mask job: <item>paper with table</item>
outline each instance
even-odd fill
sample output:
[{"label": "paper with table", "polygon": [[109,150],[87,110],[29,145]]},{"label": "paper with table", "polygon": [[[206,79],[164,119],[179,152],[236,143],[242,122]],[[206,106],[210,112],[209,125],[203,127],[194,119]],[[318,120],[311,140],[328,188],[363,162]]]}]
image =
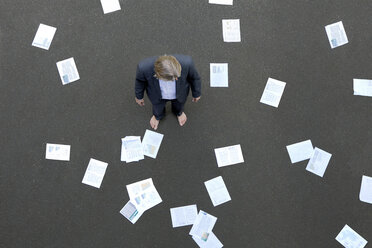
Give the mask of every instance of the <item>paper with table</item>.
[{"label": "paper with table", "polygon": [[218,167],[222,167],[235,164],[241,163],[245,162],[244,161],[240,144],[238,145],[231,146],[219,148],[214,149]]},{"label": "paper with table", "polygon": [[212,4],[227,5],[233,5],[233,0],[209,0],[209,3]]},{"label": "paper with table", "polygon": [[197,244],[200,248],[222,248],[223,246],[223,245],[213,232],[210,232],[207,240],[205,241],[200,238],[196,237],[197,236],[192,236],[193,239]]},{"label": "paper with table", "polygon": [[120,5],[119,0],[101,0],[101,3],[104,14],[110,13],[121,9]]},{"label": "paper with table", "polygon": [[54,37],[55,33],[57,29],[54,27],[43,24],[40,24],[33,40],[32,45],[33,46],[47,50],[49,50],[49,48]]},{"label": "paper with table", "polygon": [[217,206],[231,200],[231,198],[224,182],[222,177],[220,176],[215,178],[214,178],[205,182],[204,183],[212,202],[213,206]]},{"label": "paper with table", "polygon": [[314,149],[310,139],[305,141],[300,142],[290,145],[289,145],[286,147],[291,161],[291,163],[295,163],[306,160],[311,158],[312,155],[314,150]]},{"label": "paper with table", "polygon": [[100,188],[103,179],[108,165],[109,164],[92,158],[91,158],[82,181],[82,183],[98,188]]},{"label": "paper with table", "polygon": [[203,241],[207,241],[212,230],[217,220],[217,218],[201,210],[200,210],[198,215],[189,233],[190,235],[200,239]]},{"label": "paper with table", "polygon": [[260,102],[274,107],[278,107],[279,104],[286,85],[286,83],[275,79],[269,78],[266,85],[262,96],[260,100]]},{"label": "paper with table", "polygon": [[226,63],[210,63],[210,86],[213,87],[228,87],[228,64]]},{"label": "paper with table", "polygon": [[151,178],[134,183],[130,184],[126,186],[128,193],[130,199],[139,211],[143,211],[143,212],[157,205],[162,202],[162,200],[160,196],[155,187]]},{"label": "paper with table", "polygon": [[316,147],[315,148],[311,157],[307,165],[306,170],[307,170],[321,177],[323,177],[324,174],[332,155],[331,154]]},{"label": "paper with table", "polygon": [[325,26],[325,28],[329,41],[330,45],[332,49],[346,44],[348,43],[348,39],[343,25],[342,21],[335,23]]},{"label": "paper with table", "polygon": [[364,79],[353,79],[353,85],[354,95],[365,96],[367,96],[372,97],[372,80]]},{"label": "paper with table", "polygon": [[152,158],[156,158],[158,152],[164,135],[150,130],[146,130],[144,137],[142,142],[144,155],[148,156]]},{"label": "paper with table", "polygon": [[224,19],[222,20],[223,32],[223,38],[224,42],[241,42],[240,25],[240,19]]},{"label": "paper with table", "polygon": [[172,226],[173,228],[185,226],[189,225],[193,225],[197,216],[197,206],[195,205],[187,205],[189,206],[185,206],[173,208],[170,209],[171,218],[172,222]]},{"label": "paper with table", "polygon": [[57,66],[61,80],[63,85],[76,81],[80,79],[75,62],[73,57],[62,61],[56,62]]},{"label": "paper with table", "polygon": [[346,248],[364,248],[367,243],[367,241],[361,236],[351,228],[347,225],[344,226],[344,227],[335,239]]},{"label": "paper with table", "polygon": [[51,160],[69,161],[70,159],[70,150],[71,146],[70,145],[54,144],[47,143],[46,146],[46,151],[45,158]]},{"label": "paper with table", "polygon": [[124,138],[122,138],[121,157],[121,161],[124,161],[128,163],[130,162],[137,161],[144,159],[143,148],[141,141],[140,136],[127,136]]},{"label": "paper with table", "polygon": [[133,224],[135,224],[139,218],[140,218],[143,213],[143,211],[139,211],[134,203],[130,200],[129,200],[125,206],[120,210],[120,213],[126,218]]},{"label": "paper with table", "polygon": [[362,178],[361,187],[359,197],[360,201],[372,204],[372,177],[370,177],[363,175]]}]

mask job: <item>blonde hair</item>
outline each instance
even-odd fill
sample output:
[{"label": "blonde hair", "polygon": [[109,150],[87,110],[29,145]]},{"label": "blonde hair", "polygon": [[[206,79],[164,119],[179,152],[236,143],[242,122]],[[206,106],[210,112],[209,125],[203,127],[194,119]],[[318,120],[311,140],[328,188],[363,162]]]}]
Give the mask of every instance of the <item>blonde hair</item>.
[{"label": "blonde hair", "polygon": [[179,77],[180,77],[181,73],[181,66],[180,64],[174,56],[168,55],[162,55],[155,61],[154,65],[155,75],[158,79],[162,79],[170,81],[174,80]]}]

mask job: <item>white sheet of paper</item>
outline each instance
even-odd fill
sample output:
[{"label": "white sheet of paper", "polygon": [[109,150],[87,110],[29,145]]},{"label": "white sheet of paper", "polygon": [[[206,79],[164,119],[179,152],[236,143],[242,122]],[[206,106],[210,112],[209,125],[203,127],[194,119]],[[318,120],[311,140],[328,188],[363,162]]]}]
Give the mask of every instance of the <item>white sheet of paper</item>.
[{"label": "white sheet of paper", "polygon": [[192,236],[202,239],[202,241],[207,241],[208,238],[217,220],[217,218],[201,210],[200,210],[198,215],[189,233]]},{"label": "white sheet of paper", "polygon": [[138,210],[134,204],[129,200],[124,207],[120,210],[120,214],[121,214],[126,218],[133,224],[135,224],[139,218],[140,218],[143,213],[142,211],[138,211]]},{"label": "white sheet of paper", "polygon": [[34,39],[32,43],[32,46],[38,47],[44,49],[48,51],[54,36],[57,29],[54,27],[43,24],[40,24],[38,29],[35,35]]},{"label": "white sheet of paper", "polygon": [[323,177],[324,174],[332,155],[331,154],[316,147],[315,148],[311,157],[307,165],[306,170],[307,170],[321,177]]},{"label": "white sheet of paper", "polygon": [[224,182],[222,177],[220,176],[215,178],[214,178],[205,182],[204,183],[210,197],[213,205],[214,207],[229,201],[231,200],[231,198]]},{"label": "white sheet of paper", "polygon": [[209,0],[209,3],[212,4],[227,5],[233,5],[233,0]]},{"label": "white sheet of paper", "polygon": [[305,141],[300,142],[290,145],[286,146],[291,162],[291,163],[295,163],[309,159],[310,159],[313,153],[314,148],[313,147],[311,140],[307,140]]},{"label": "white sheet of paper", "polygon": [[367,96],[372,97],[372,80],[364,79],[353,79],[353,85],[354,95],[365,96]]},{"label": "white sheet of paper", "polygon": [[241,163],[245,162],[244,161],[240,144],[238,145],[231,146],[219,148],[214,149],[218,167],[220,167]]},{"label": "white sheet of paper", "polygon": [[63,85],[76,81],[80,79],[75,62],[73,57],[70,58],[62,61],[56,62],[57,66],[61,80]]},{"label": "white sheet of paper", "polygon": [[260,100],[260,102],[274,107],[278,107],[279,104],[286,85],[286,83],[275,79],[269,78],[266,85],[262,96]]},{"label": "white sheet of paper", "polygon": [[223,246],[223,244],[218,239],[213,232],[210,232],[209,236],[207,240],[207,241],[202,240],[202,239],[195,236],[191,236],[200,248],[222,248]]},{"label": "white sheet of paper", "polygon": [[140,136],[128,136],[124,138],[122,138],[121,160],[122,161],[126,161],[127,163],[144,159],[143,148],[141,141]]},{"label": "white sheet of paper", "polygon": [[372,177],[370,177],[363,175],[362,179],[360,192],[359,197],[360,201],[372,204]]},{"label": "white sheet of paper", "polygon": [[153,132],[155,131],[146,130],[142,143],[143,147],[144,155],[148,156],[155,159],[159,150],[162,140],[164,135],[159,133]]},{"label": "white sheet of paper", "polygon": [[119,0],[101,0],[101,4],[103,9],[104,14],[110,13],[121,9],[120,5]]},{"label": "white sheet of paper", "polygon": [[82,183],[98,188],[100,188],[103,179],[108,165],[109,164],[92,158],[90,160],[83,179]]},{"label": "white sheet of paper", "polygon": [[46,151],[45,158],[50,160],[54,160],[69,161],[70,159],[70,145],[54,144],[47,143],[46,147]]},{"label": "white sheet of paper", "polygon": [[172,226],[173,228],[185,226],[189,225],[193,225],[197,216],[197,206],[195,205],[187,205],[189,206],[185,206],[173,208],[170,209],[171,218],[172,222]]},{"label": "white sheet of paper", "polygon": [[153,178],[150,178],[140,181],[127,185],[126,186],[130,200],[134,198],[142,192],[154,186],[152,179]]},{"label": "white sheet of paper", "polygon": [[222,20],[223,32],[223,38],[224,42],[241,42],[240,25],[240,19],[224,19]]},{"label": "white sheet of paper", "polygon": [[138,195],[132,199],[133,201],[136,205],[139,210],[145,211],[161,203],[163,201],[162,200],[159,194],[154,186],[149,189],[144,191],[139,195]]},{"label": "white sheet of paper", "polygon": [[210,86],[213,87],[228,87],[228,64],[226,63],[210,63]]},{"label": "white sheet of paper", "polygon": [[335,23],[325,26],[325,28],[329,41],[330,45],[332,49],[346,44],[348,43],[348,39],[343,25],[342,21]]},{"label": "white sheet of paper", "polygon": [[121,155],[120,160],[124,162],[128,161],[127,160],[125,147],[123,142],[123,138],[122,137],[121,151]]},{"label": "white sheet of paper", "polygon": [[344,227],[338,235],[337,234],[336,240],[346,248],[364,248],[367,243],[367,241],[351,228],[347,225],[344,226]]},{"label": "white sheet of paper", "polygon": [[131,200],[135,205],[139,211],[143,211],[143,212],[157,205],[162,202],[162,200],[160,196],[152,182],[152,178],[144,180],[128,185],[127,184],[127,188],[128,194]]}]

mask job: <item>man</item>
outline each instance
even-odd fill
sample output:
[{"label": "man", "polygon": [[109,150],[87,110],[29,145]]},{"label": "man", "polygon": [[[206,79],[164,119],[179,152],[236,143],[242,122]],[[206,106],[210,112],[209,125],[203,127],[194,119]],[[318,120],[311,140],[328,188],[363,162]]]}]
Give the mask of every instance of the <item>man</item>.
[{"label": "man", "polygon": [[184,111],[184,106],[191,86],[193,102],[199,101],[201,94],[201,80],[195,68],[191,57],[184,55],[176,55],[172,56],[168,55],[162,55],[164,56],[147,58],[143,60],[138,64],[137,68],[135,84],[135,100],[140,106],[144,106],[144,93],[145,89],[153,107],[153,115],[150,120],[150,124],[153,129],[156,130],[160,120],[165,116],[165,106],[167,101],[171,101],[172,107],[172,112],[177,116],[180,126],[183,126],[187,122],[187,117]]}]

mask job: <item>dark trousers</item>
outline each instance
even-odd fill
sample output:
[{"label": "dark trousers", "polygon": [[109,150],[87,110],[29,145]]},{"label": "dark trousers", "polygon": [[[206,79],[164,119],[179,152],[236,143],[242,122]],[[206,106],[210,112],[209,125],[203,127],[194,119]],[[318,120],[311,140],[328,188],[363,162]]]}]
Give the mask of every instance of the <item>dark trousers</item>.
[{"label": "dark trousers", "polygon": [[157,118],[155,119],[160,120],[164,117],[165,113],[165,107],[167,102],[170,101],[171,101],[172,111],[176,116],[180,116],[183,112],[185,103],[181,103],[176,99],[172,100],[168,100],[164,99],[158,104],[153,104],[153,115]]}]

